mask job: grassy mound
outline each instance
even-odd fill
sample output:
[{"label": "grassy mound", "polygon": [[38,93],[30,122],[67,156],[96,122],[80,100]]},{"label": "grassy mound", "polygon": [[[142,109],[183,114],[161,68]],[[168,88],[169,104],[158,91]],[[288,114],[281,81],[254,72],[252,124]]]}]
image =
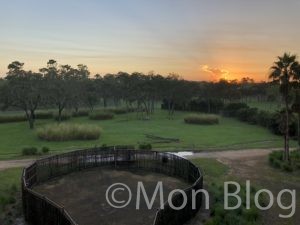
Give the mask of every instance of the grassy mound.
[{"label": "grassy mound", "polygon": [[209,114],[189,114],[191,115],[187,115],[184,119],[185,123],[191,124],[208,125],[218,124],[219,122],[219,117],[215,115]]},{"label": "grassy mound", "polygon": [[101,134],[101,128],[98,127],[93,125],[71,124],[62,123],[60,124],[52,124],[39,129],[38,128],[37,134],[40,139],[50,141],[59,141],[78,140],[94,140],[99,138]]},{"label": "grassy mound", "polygon": [[109,120],[114,118],[114,114],[112,112],[108,111],[97,111],[93,112],[89,114],[89,118],[92,120]]}]

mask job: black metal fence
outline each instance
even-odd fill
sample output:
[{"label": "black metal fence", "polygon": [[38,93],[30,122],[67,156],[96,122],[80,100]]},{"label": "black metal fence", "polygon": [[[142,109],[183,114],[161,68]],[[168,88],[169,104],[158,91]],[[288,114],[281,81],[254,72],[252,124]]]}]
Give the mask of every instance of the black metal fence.
[{"label": "black metal fence", "polygon": [[[200,170],[193,164],[189,161],[173,154],[150,151],[145,151],[129,149],[125,147],[107,147],[105,148],[98,148],[79,150],[49,157],[42,159],[36,161],[24,169],[22,179],[22,190],[23,208],[25,219],[30,225],[75,225],[77,224],[63,207],[34,191],[32,188],[36,185],[62,175],[90,168],[101,167],[128,169],[140,169],[163,174],[180,178],[192,184],[192,186],[184,190],[187,197],[187,203],[184,208],[174,211],[167,201],[162,208],[158,209],[153,225],[181,225],[195,215],[195,214],[201,208],[202,197],[200,193],[193,199],[193,192],[203,188],[203,178]],[[182,194],[178,193],[173,195],[172,202],[174,206],[181,206],[184,200]]]}]

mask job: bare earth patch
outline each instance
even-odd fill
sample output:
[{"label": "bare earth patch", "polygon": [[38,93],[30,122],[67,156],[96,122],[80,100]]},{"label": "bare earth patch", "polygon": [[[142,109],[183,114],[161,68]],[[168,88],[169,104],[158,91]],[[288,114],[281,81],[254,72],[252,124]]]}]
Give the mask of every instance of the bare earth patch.
[{"label": "bare earth patch", "polygon": [[[61,205],[66,209],[79,225],[130,225],[135,224],[152,225],[157,211],[160,205],[159,198],[155,198],[154,207],[149,210],[146,205],[144,198],[141,198],[140,210],[136,210],[136,199],[137,183],[142,180],[150,201],[152,197],[158,181],[163,181],[164,200],[167,200],[168,193],[175,189],[183,189],[190,185],[181,180],[160,174],[155,173],[137,172],[100,169],[91,170],[74,173],[48,182],[39,186],[35,187],[35,190]],[[122,209],[115,208],[109,205],[105,198],[107,188],[114,183],[124,183],[132,190],[132,200],[128,206]],[[125,192],[116,192],[116,200],[127,200],[129,195]]]}]

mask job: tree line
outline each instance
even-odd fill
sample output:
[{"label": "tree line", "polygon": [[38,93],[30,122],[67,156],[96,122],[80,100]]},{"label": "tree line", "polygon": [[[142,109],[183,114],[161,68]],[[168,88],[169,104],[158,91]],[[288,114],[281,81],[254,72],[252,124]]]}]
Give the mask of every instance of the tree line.
[{"label": "tree line", "polygon": [[80,63],[75,69],[69,65],[59,65],[54,59],[48,60],[47,65],[36,72],[23,70],[24,63],[16,61],[9,64],[6,76],[0,80],[0,101],[2,109],[15,108],[23,110],[29,123],[30,128],[34,129],[35,114],[37,109],[46,108],[56,108],[58,115],[58,120],[61,121],[62,112],[66,109],[71,109],[77,112],[80,107],[86,107],[93,111],[95,107],[101,104],[105,107],[112,103],[116,106],[121,104],[129,108],[135,109],[137,113],[145,113],[147,117],[154,113],[156,102],[163,102],[163,107],[168,110],[169,117],[173,115],[175,109],[189,110],[203,107],[207,107],[207,112],[211,112],[214,104],[233,102],[246,102],[250,99],[265,100],[278,102],[282,101],[284,105],[283,118],[284,122],[285,152],[285,159],[289,161],[289,140],[290,118],[292,113],[298,113],[298,136],[300,128],[300,66],[296,56],[286,53],[278,59],[271,68],[270,82],[262,82],[256,83],[248,77],[243,78],[239,81],[235,80],[220,80],[219,82],[195,81],[184,80],[178,74],[171,74],[164,76],[151,72],[147,74],[136,72],[132,73],[120,72],[116,74],[106,74],[102,76],[98,74],[91,76],[87,66]]},{"label": "tree line", "polygon": [[248,78],[244,78],[240,83],[236,80],[231,81],[221,80],[218,82],[204,82],[188,81],[183,79],[176,74],[171,74],[164,76],[151,72],[147,74],[136,72],[130,74],[125,72],[120,72],[116,74],[108,74],[101,76],[97,74],[91,77],[87,65],[80,64],[75,68],[69,65],[60,65],[54,60],[48,60],[46,67],[41,68],[38,72],[27,71],[23,69],[24,63],[16,61],[9,64],[7,73],[0,83],[1,101],[2,109],[15,108],[23,110],[29,123],[30,128],[34,128],[35,114],[36,110],[42,108],[56,108],[60,122],[63,110],[72,108],[75,112],[81,107],[86,107],[93,111],[96,106],[101,104],[103,107],[107,107],[109,102],[117,106],[122,103],[129,108],[133,108],[138,112],[144,113],[149,117],[154,111],[156,102],[165,101],[170,117],[174,113],[175,105],[184,105],[192,99],[219,99],[224,102],[229,101],[234,101],[253,97],[264,98],[275,98],[272,94],[267,94],[267,90],[273,88],[266,82],[256,83]]}]

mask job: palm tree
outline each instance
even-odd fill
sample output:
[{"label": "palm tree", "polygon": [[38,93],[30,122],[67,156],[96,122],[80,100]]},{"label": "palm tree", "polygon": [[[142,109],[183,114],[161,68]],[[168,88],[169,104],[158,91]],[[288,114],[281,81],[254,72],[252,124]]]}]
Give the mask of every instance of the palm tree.
[{"label": "palm tree", "polygon": [[274,62],[274,64],[271,68],[271,73],[269,76],[270,79],[273,79],[274,82],[279,83],[280,87],[280,92],[283,98],[285,111],[285,117],[284,142],[284,160],[290,161],[289,144],[289,126],[290,104],[290,95],[292,87],[292,81],[296,80],[299,75],[299,70],[300,66],[296,55],[292,55],[288,53],[284,53],[284,55],[278,57],[278,60]]},{"label": "palm tree", "polygon": [[295,92],[295,98],[294,102],[292,106],[292,111],[298,114],[298,124],[297,129],[298,143],[299,147],[300,145],[300,89],[296,89]]}]

